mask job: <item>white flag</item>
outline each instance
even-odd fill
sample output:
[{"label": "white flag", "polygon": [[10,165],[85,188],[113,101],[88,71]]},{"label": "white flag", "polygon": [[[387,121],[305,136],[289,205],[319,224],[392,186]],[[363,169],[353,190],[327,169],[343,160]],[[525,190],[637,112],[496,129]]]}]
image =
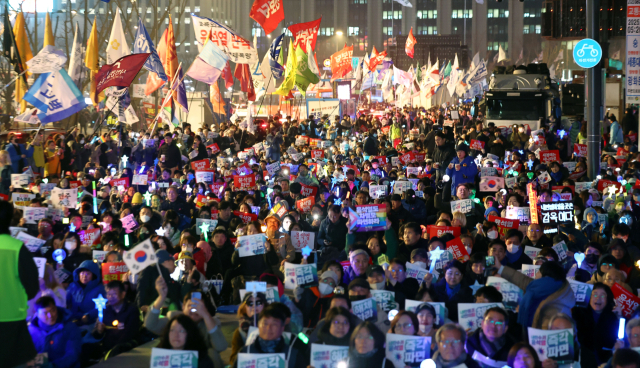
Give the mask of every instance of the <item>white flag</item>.
[{"label": "white flag", "polygon": [[389,102],[393,100],[392,85],[392,81],[391,81],[393,73],[391,69],[389,69],[386,74],[381,87],[382,87],[382,93],[384,98],[386,102]]},{"label": "white flag", "polygon": [[67,60],[66,56],[61,50],[57,50],[54,46],[48,45],[43,48],[37,55],[28,61],[26,63],[30,72],[38,74],[47,73],[54,73],[61,69]]},{"label": "white flag", "polygon": [[560,50],[559,53],[554,61],[554,63],[559,61],[562,60],[563,60],[563,50]]},{"label": "white flag", "polygon": [[501,62],[507,60],[506,52],[505,51],[502,47],[503,46],[499,45],[498,58],[498,62]]},{"label": "white flag", "polygon": [[454,62],[452,66],[452,70],[459,70],[459,63],[457,54],[456,52]]},{"label": "white flag", "polygon": [[79,33],[78,26],[77,22],[75,32],[68,70],[68,74],[73,81],[77,84],[79,83],[80,79],[84,77],[86,72],[85,71],[84,61],[85,55],[85,48],[82,43],[82,38]]},{"label": "white flag", "polygon": [[408,0],[394,0],[399,3],[403,6],[408,7],[412,7],[412,5],[410,1]]},{"label": "white flag", "polygon": [[307,50],[308,50],[308,65],[309,69],[311,72],[319,77],[319,71],[316,60],[315,56],[310,46]]},{"label": "white flag", "polygon": [[122,26],[119,7],[117,8],[106,52],[107,64],[112,64],[119,59],[124,56],[130,55],[131,53],[129,46],[126,41]]}]

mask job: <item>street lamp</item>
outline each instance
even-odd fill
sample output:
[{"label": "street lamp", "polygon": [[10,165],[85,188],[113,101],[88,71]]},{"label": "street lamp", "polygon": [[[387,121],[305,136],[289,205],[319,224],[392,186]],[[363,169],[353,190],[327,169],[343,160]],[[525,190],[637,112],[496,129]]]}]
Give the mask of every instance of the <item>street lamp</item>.
[{"label": "street lamp", "polygon": [[343,34],[343,32],[341,31],[337,31],[336,34],[338,36],[342,36]]},{"label": "street lamp", "polygon": [[[339,30],[335,32],[335,34],[337,37],[341,37],[343,34],[343,32]],[[336,40],[336,52],[339,51],[339,42],[340,41]]]}]

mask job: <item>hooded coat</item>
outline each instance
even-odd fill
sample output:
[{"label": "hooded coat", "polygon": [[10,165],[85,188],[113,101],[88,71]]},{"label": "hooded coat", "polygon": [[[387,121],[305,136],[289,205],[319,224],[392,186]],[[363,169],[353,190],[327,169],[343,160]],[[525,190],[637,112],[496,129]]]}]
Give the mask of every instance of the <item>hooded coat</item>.
[{"label": "hooded coat", "polygon": [[[92,324],[99,314],[93,299],[101,295],[106,298],[106,292],[102,281],[101,274],[98,264],[88,260],[81,263],[79,267],[73,272],[74,281],[69,286],[67,290],[67,307],[73,319],[81,319],[84,315],[88,315]],[[79,273],[84,270],[88,270],[95,276],[87,285],[82,285],[79,280]]]},{"label": "hooded coat", "polygon": [[42,323],[37,317],[33,318],[28,327],[30,334],[38,354],[47,353],[49,362],[56,367],[68,367],[79,368],[82,339],[80,330],[73,322],[73,318],[71,312],[66,309],[57,307],[58,317],[56,322],[53,327],[43,328]]}]

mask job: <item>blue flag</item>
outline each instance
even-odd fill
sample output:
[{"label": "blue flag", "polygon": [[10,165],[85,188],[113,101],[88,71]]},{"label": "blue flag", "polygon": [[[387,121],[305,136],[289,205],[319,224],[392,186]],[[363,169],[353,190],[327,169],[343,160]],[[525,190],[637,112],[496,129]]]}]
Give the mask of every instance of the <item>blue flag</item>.
[{"label": "blue flag", "polygon": [[281,45],[284,35],[284,33],[279,36],[275,38],[270,47],[269,52],[269,62],[271,69],[273,77],[277,79],[281,78],[284,72],[284,67],[278,63],[279,55],[281,51]]},{"label": "blue flag", "polygon": [[168,80],[158,54],[150,37],[141,19],[139,19],[138,28],[135,38],[133,52],[134,54],[143,53],[149,53],[151,54],[145,62],[144,67],[147,70],[156,73],[161,80],[167,82]]},{"label": "blue flag", "polygon": [[87,107],[84,97],[73,81],[64,69],[61,69],[54,73],[45,73],[41,74],[24,96],[24,100],[35,106],[38,110],[38,117],[43,124],[60,121]]}]

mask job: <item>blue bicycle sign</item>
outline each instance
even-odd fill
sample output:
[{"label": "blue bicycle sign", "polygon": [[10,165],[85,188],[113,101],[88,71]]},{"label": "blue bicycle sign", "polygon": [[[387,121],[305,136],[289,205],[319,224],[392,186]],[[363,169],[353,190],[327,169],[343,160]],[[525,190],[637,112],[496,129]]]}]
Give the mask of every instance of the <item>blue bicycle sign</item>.
[{"label": "blue bicycle sign", "polygon": [[602,57],[602,50],[601,46],[597,42],[592,39],[583,39],[574,46],[574,50],[573,55],[575,63],[579,66],[583,68],[591,68],[597,65],[600,61]]}]

